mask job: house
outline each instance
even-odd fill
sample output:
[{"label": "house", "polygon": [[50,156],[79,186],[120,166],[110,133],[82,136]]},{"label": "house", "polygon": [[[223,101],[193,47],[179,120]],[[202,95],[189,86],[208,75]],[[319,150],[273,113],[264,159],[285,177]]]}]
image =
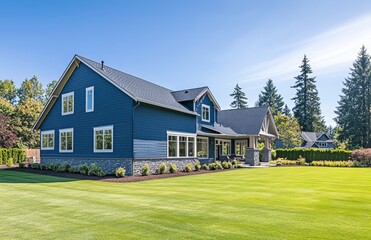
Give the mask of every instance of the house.
[{"label": "house", "polygon": [[301,138],[303,141],[301,147],[306,148],[318,148],[333,149],[334,147],[334,142],[326,133],[322,132],[302,132],[301,134]]},{"label": "house", "polygon": [[268,161],[270,157],[270,142],[278,136],[277,130],[269,108],[253,108],[234,110],[222,110],[208,87],[173,91],[107,66],[75,54],[53,91],[48,102],[34,125],[34,130],[40,130],[41,146],[41,163],[67,163],[72,165],[96,163],[109,173],[120,166],[125,167],[128,175],[139,175],[144,164],[148,163],[153,173],[159,166],[161,162],[176,164],[180,171],[188,163],[193,163],[197,160],[204,163],[236,157],[243,158],[248,164],[257,165],[259,160],[258,139],[265,142],[263,153],[263,160]]}]

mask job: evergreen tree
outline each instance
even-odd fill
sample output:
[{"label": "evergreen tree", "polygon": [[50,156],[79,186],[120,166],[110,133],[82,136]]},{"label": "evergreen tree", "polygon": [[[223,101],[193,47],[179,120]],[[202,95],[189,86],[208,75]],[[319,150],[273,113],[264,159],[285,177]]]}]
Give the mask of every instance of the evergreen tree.
[{"label": "evergreen tree", "polygon": [[337,116],[335,119],[339,126],[338,139],[343,142],[347,142],[349,147],[353,149],[360,147],[367,148],[371,147],[371,64],[370,55],[368,55],[365,46],[362,46],[357,58],[353,64],[353,68],[351,68],[350,76],[345,79],[344,84],[340,98],[339,105],[335,112]]},{"label": "evergreen tree", "polygon": [[234,92],[231,94],[229,95],[233,97],[233,99],[234,99],[230,105],[233,108],[241,109],[242,108],[247,108],[248,106],[247,102],[247,98],[245,94],[242,90],[240,86],[237,84],[235,88],[234,87]]},{"label": "evergreen tree", "polygon": [[263,91],[259,95],[258,106],[263,106],[270,107],[271,110],[273,115],[276,115],[278,112],[282,112],[284,104],[283,99],[281,95],[277,93],[277,90],[273,83],[274,82],[270,79],[269,79],[266,84]]},{"label": "evergreen tree", "polygon": [[287,105],[286,103],[285,106],[283,110],[283,114],[289,117],[290,119],[292,116],[290,109]]},{"label": "evergreen tree", "polygon": [[291,100],[295,100],[295,105],[293,109],[294,116],[296,117],[303,131],[316,132],[321,132],[326,130],[325,123],[322,116],[320,106],[320,100],[317,89],[315,83],[315,77],[308,76],[313,72],[309,64],[309,60],[304,54],[304,58],[302,61],[302,65],[298,66],[301,70],[299,75],[295,77],[296,81],[294,86],[291,87],[296,89],[296,96]]}]

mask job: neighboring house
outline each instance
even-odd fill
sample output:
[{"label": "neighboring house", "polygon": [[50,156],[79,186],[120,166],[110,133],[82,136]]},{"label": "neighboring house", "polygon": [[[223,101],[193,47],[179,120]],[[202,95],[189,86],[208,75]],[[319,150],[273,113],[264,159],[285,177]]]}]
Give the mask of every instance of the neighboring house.
[{"label": "neighboring house", "polygon": [[302,132],[301,135],[303,142],[301,146],[301,147],[306,148],[318,148],[333,149],[334,147],[334,142],[326,133],[320,132]]},{"label": "neighboring house", "polygon": [[149,163],[153,173],[159,166],[161,162],[175,163],[180,171],[188,163],[194,163],[197,159],[204,163],[236,157],[244,158],[247,163],[254,165],[259,161],[258,138],[264,140],[266,148],[262,151],[264,160],[268,161],[270,157],[270,141],[279,136],[270,110],[265,107],[234,110],[222,110],[208,87],[174,91],[133,76],[80,56],[75,55],[55,87],[48,102],[34,125],[34,130],[41,130],[41,163],[68,163],[72,165],[96,163],[109,173],[119,166],[125,167],[128,175],[139,174],[144,164]]}]

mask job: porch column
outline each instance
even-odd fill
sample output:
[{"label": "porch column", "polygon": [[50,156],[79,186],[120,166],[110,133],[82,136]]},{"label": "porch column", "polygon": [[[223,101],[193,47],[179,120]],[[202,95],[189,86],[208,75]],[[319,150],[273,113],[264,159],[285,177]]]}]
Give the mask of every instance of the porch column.
[{"label": "porch column", "polygon": [[257,142],[257,137],[255,136],[250,136],[249,139],[249,144],[247,147],[245,157],[245,163],[251,166],[255,166],[259,165],[259,150],[257,147],[256,140]]},{"label": "porch column", "polygon": [[271,152],[270,143],[270,139],[269,137],[265,137],[264,140],[264,144],[265,142],[264,148],[262,152],[262,160],[263,162],[267,162],[271,161]]}]

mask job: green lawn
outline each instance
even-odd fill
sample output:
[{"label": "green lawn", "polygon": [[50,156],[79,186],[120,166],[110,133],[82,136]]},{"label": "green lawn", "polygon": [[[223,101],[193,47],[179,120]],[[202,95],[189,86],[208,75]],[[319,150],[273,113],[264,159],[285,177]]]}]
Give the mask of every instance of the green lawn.
[{"label": "green lawn", "polygon": [[75,180],[9,171],[0,171],[0,239],[184,239],[371,239],[371,169],[351,168],[283,167],[277,168],[242,169],[234,171],[157,180],[135,183],[115,183]]}]

